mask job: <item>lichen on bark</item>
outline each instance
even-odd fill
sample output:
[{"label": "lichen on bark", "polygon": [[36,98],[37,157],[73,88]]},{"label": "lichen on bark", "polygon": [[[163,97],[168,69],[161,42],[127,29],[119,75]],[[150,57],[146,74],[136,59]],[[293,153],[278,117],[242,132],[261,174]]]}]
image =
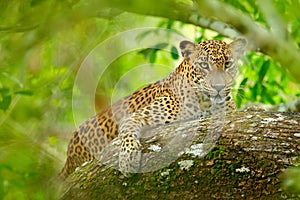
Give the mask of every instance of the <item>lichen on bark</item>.
[{"label": "lichen on bark", "polygon": [[[90,162],[67,178],[62,186],[62,194],[61,199],[172,199],[239,199],[243,198],[250,199],[267,199],[300,198],[297,192],[283,190],[282,185],[285,170],[289,167],[299,164],[300,146],[300,113],[277,113],[257,111],[247,111],[245,112],[237,112],[228,116],[221,135],[213,149],[204,157],[199,157],[187,151],[169,165],[161,169],[151,172],[134,174],[130,177],[125,177],[117,170],[102,165],[96,160]],[[197,136],[191,145],[197,145],[203,140],[204,134],[207,129],[207,121],[194,121],[175,125],[184,129],[198,127]],[[170,137],[169,130],[173,128],[171,124],[168,128],[161,127],[157,133],[159,137],[142,140],[143,145],[150,146],[152,141],[163,140]],[[188,167],[182,167],[183,162]]]}]

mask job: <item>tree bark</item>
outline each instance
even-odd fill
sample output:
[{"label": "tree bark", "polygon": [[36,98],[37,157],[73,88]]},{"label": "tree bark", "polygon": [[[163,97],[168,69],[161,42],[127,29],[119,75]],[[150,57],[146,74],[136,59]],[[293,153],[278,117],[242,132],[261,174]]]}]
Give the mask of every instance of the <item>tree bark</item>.
[{"label": "tree bark", "polygon": [[[134,174],[130,177],[125,177],[118,171],[112,168],[108,168],[95,160],[88,163],[65,180],[62,187],[63,194],[60,199],[176,199],[281,199],[285,198],[296,199],[300,198],[299,194],[283,189],[282,184],[286,168],[299,164],[300,146],[300,113],[278,113],[247,110],[227,115],[222,132],[212,150],[205,156],[197,156],[197,153],[191,153],[192,146],[196,146],[202,142],[210,125],[209,120],[203,121],[197,120],[150,129],[150,134],[141,141],[145,149],[151,145],[168,143],[177,146],[171,142],[173,137],[178,141],[176,136],[192,132],[197,128],[196,134],[192,143],[187,146],[183,147],[184,151],[181,155],[168,165],[161,169],[151,172]],[[108,155],[109,166],[114,165],[117,156],[112,154],[117,152],[118,145],[117,141],[113,146],[107,148],[112,153]],[[175,135],[171,130],[180,130]]]}]

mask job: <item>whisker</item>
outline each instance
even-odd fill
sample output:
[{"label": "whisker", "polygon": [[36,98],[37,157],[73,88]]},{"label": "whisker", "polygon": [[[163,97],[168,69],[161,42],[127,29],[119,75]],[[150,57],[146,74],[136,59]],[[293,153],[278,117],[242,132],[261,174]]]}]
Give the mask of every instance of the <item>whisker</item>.
[{"label": "whisker", "polygon": [[241,98],[239,99],[243,99],[245,96],[245,94],[243,93],[236,93],[236,97]]},{"label": "whisker", "polygon": [[237,91],[246,89],[248,87],[242,86],[236,88],[232,88],[232,91]]}]

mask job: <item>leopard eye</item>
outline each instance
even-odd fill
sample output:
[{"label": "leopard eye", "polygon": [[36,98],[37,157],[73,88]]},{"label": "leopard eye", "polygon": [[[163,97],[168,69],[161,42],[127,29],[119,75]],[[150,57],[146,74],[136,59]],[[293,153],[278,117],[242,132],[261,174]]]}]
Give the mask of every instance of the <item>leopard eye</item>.
[{"label": "leopard eye", "polygon": [[231,61],[226,61],[225,64],[224,68],[225,66],[225,70],[231,68],[233,66],[233,62]]},{"label": "leopard eye", "polygon": [[208,70],[209,70],[209,64],[206,62],[200,62],[199,64],[201,68]]}]

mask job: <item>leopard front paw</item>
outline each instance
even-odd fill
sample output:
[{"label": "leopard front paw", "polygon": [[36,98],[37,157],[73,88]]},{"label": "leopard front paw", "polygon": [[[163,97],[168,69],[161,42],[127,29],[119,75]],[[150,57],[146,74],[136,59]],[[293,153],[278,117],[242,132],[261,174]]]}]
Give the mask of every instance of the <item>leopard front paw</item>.
[{"label": "leopard front paw", "polygon": [[126,141],[122,141],[121,145],[121,149],[119,153],[119,169],[125,176],[129,176],[130,173],[138,173],[140,172],[141,162],[140,164],[141,158],[141,143],[140,145],[139,141],[131,140],[129,143],[126,139]]}]

